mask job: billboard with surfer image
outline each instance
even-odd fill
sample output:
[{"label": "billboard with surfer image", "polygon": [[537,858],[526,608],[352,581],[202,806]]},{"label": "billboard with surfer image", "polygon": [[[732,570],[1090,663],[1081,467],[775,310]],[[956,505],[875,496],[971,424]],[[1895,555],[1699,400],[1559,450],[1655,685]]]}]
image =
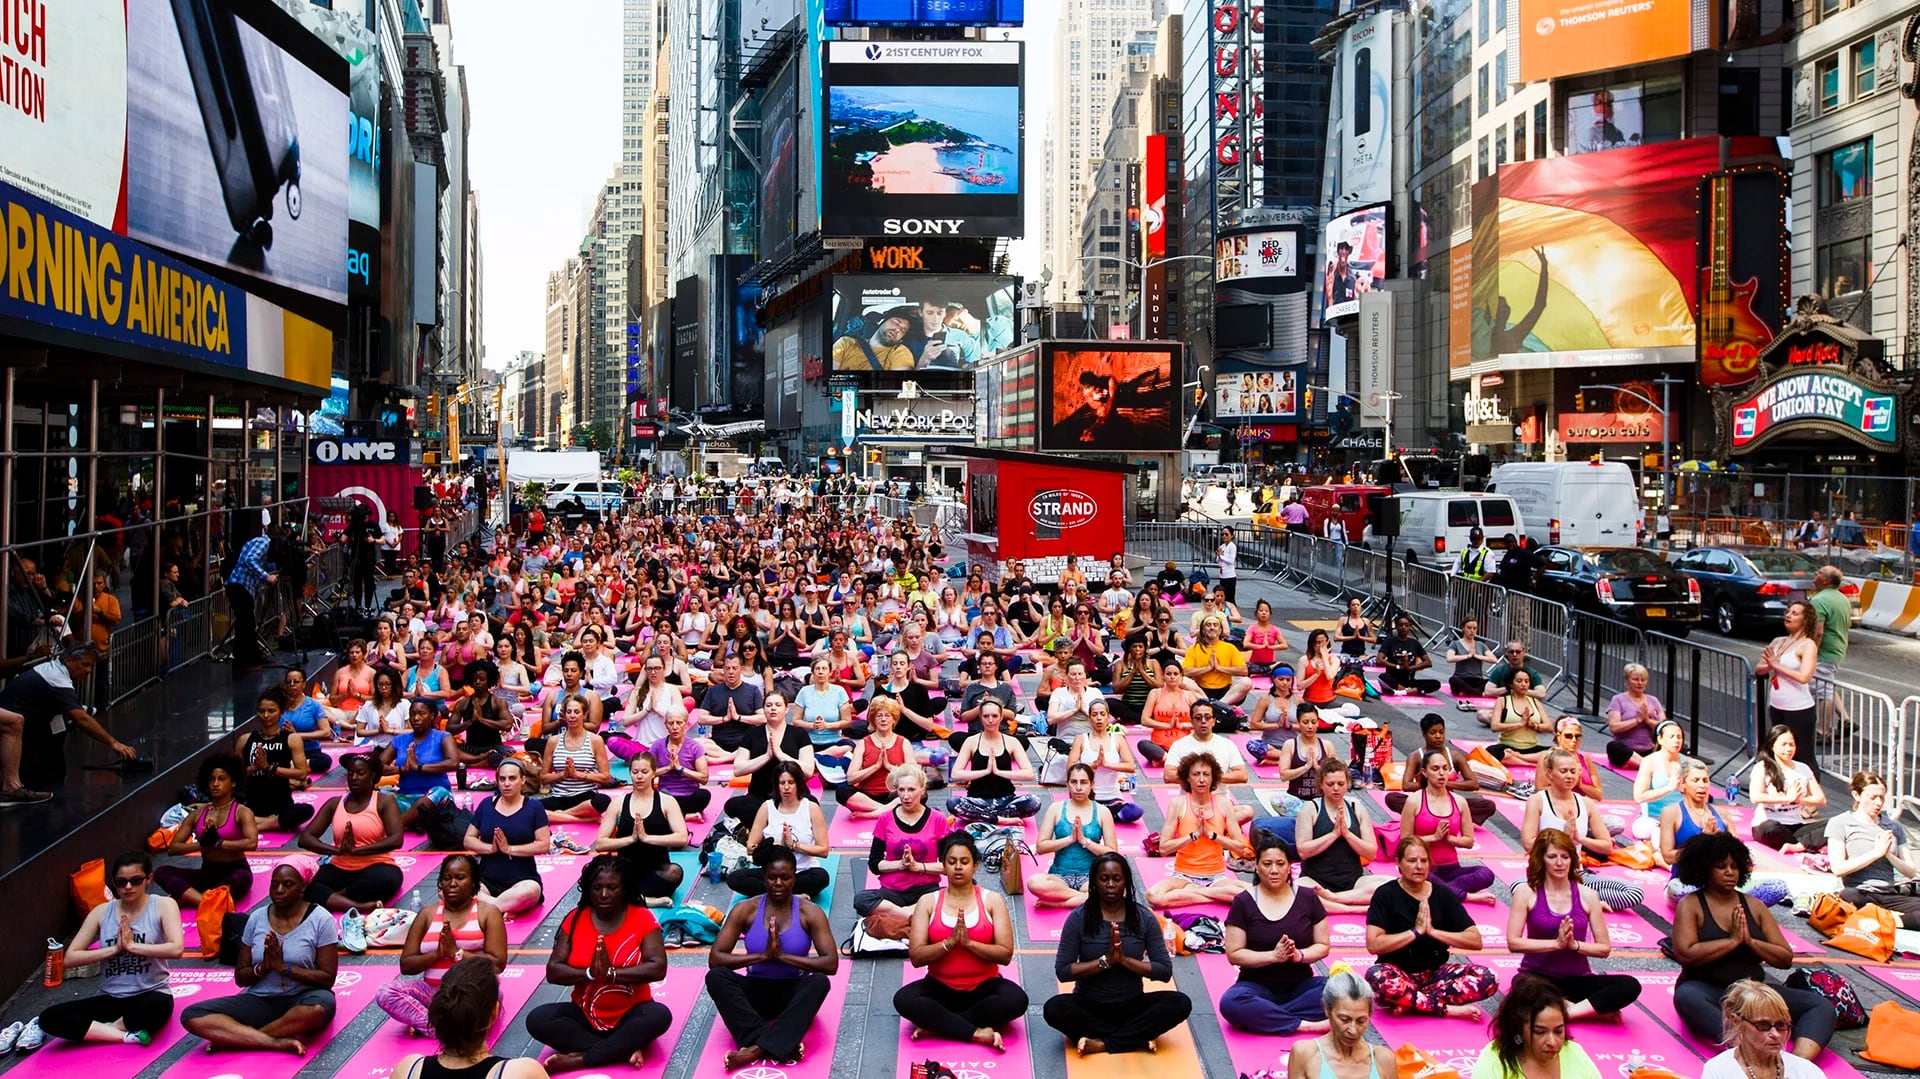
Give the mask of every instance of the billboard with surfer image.
[{"label": "billboard with surfer image", "polygon": [[1018,236],[1022,234],[1023,126],[1022,45],[1018,42],[968,42],[924,43],[836,41],[827,43],[825,129],[822,166],[822,232],[842,236]]}]

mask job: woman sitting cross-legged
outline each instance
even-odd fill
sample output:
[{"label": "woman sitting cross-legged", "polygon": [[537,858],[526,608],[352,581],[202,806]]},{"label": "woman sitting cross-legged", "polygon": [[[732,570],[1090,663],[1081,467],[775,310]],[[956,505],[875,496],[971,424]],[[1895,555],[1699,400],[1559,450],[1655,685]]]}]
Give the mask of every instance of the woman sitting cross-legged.
[{"label": "woman sitting cross-legged", "polygon": [[33,1021],[44,1035],[76,1042],[149,1044],[154,1034],[165,1027],[174,1009],[174,999],[168,992],[169,962],[183,955],[183,931],[179,906],[169,897],[149,894],[146,887],[154,872],[151,858],[145,851],[133,851],[116,857],[106,876],[114,898],[92,908],[65,953],[66,970],[73,971],[92,963],[102,963],[97,992],[51,1005]]},{"label": "woman sitting cross-legged", "polygon": [[377,759],[365,753],[345,757],[347,792],[326,802],[298,836],[299,847],[328,859],[306,884],[306,897],[335,914],[355,910],[365,916],[399,894],[404,880],[392,856],[405,838],[399,807],[393,797],[375,788],[381,767]]},{"label": "woman sitting cross-legged", "polygon": [[1753,766],[1749,791],[1754,810],[1751,832],[1755,840],[1786,854],[1826,850],[1826,820],[1818,815],[1828,802],[1824,788],[1806,764],[1794,759],[1798,748],[1795,733],[1782,723],[1769,729],[1763,738],[1761,754]]},{"label": "woman sitting cross-legged", "polygon": [[1161,853],[1174,856],[1173,872],[1149,888],[1148,901],[1158,909],[1208,903],[1229,903],[1248,886],[1227,868],[1228,852],[1240,854],[1248,847],[1237,819],[1233,797],[1213,788],[1220,767],[1211,753],[1201,752],[1183,757],[1177,773],[1183,794],[1172,799],[1161,841]]},{"label": "woman sitting cross-legged", "polygon": [[419,979],[401,979],[388,982],[375,991],[374,1001],[382,1010],[417,1035],[431,1028],[430,1005],[447,971],[464,956],[480,955],[490,961],[496,973],[505,968],[507,953],[504,923],[498,908],[479,898],[480,868],[478,859],[468,854],[452,854],[442,861],[438,879],[439,901],[427,905],[412,920],[399,958],[402,975],[424,975]]},{"label": "woman sitting cross-legged", "polygon": [[882,698],[874,701],[868,710],[867,719],[870,731],[854,748],[845,781],[835,788],[836,799],[843,810],[855,817],[880,817],[895,797],[891,787],[891,776],[898,767],[915,762],[917,757],[914,745],[896,731],[900,705],[893,698]]},{"label": "woman sitting cross-legged", "polygon": [[1090,875],[1093,897],[1068,916],[1055,956],[1055,979],[1073,983],[1073,991],[1051,997],[1044,1006],[1044,1019],[1084,1056],[1102,1052],[1152,1051],[1156,1039],[1187,1019],[1193,1007],[1190,998],[1178,991],[1145,991],[1144,981],[1170,982],[1173,971],[1163,935],[1152,913],[1139,902],[1126,858],[1110,849],[1093,858]]},{"label": "woman sitting cross-legged", "polygon": [[339,929],[335,920],[323,906],[302,897],[309,886],[300,863],[289,860],[276,865],[269,877],[269,901],[248,916],[235,969],[235,982],[244,990],[238,994],[193,1004],[181,1014],[182,1028],[208,1042],[210,1050],[217,1047],[284,1052],[303,1057],[306,1048],[299,1039],[331,1024],[337,1004],[332,990],[337,974]]},{"label": "woman sitting cross-legged", "polygon": [[951,830],[952,822],[944,813],[926,806],[926,773],[923,766],[909,762],[895,766],[887,778],[893,797],[892,808],[881,817],[874,831],[868,866],[880,886],[855,893],[854,910],[862,919],[878,913],[892,919],[910,919],[919,898],[937,891],[942,878],[938,852],[939,841]]},{"label": "woman sitting cross-legged", "polygon": [[[1549,752],[1537,770],[1540,777],[1539,787],[1527,802],[1521,827],[1522,848],[1531,851],[1544,831],[1556,830],[1572,838],[1583,853],[1604,861],[1611,855],[1615,845],[1597,801],[1585,798],[1574,790],[1580,773],[1580,762],[1575,753],[1557,747]],[[1588,882],[1609,910],[1627,910],[1644,900],[1643,890],[1630,882],[1610,877],[1594,877]]]},{"label": "woman sitting cross-legged", "polygon": [[429,1025],[440,1046],[437,1054],[409,1054],[396,1062],[390,1074],[396,1079],[457,1079],[475,1075],[488,1079],[548,1079],[549,1074],[537,1061],[527,1058],[501,1058],[488,1052],[487,1040],[501,1014],[501,998],[498,975],[490,958],[475,956],[459,960],[446,973],[428,1008]]},{"label": "woman sitting cross-legged", "polygon": [[534,910],[544,902],[543,887],[534,858],[550,852],[551,833],[545,809],[535,800],[524,796],[529,767],[518,758],[503,759],[497,771],[496,792],[481,800],[474,809],[465,838],[466,852],[480,857],[479,895],[508,915]]},{"label": "woman sitting cross-legged", "polygon": [[1594,974],[1589,960],[1606,958],[1612,951],[1604,907],[1597,892],[1585,884],[1576,843],[1563,830],[1542,829],[1529,849],[1525,882],[1514,887],[1506,931],[1509,951],[1522,956],[1520,972],[1550,978],[1573,1004],[1562,1016],[1570,1020],[1600,1015],[1617,1016],[1640,997],[1640,981],[1627,974]]},{"label": "woman sitting cross-legged", "polygon": [[1488,968],[1452,958],[1453,949],[1476,951],[1482,947],[1481,933],[1455,894],[1430,880],[1430,844],[1415,835],[1402,836],[1395,850],[1399,875],[1375,890],[1366,918],[1366,949],[1378,959],[1365,975],[1380,1000],[1398,1013],[1478,1020],[1482,1011],[1473,1005],[1492,996],[1498,989],[1497,976]]},{"label": "woman sitting cross-legged", "polygon": [[1556,1079],[1601,1079],[1601,1073],[1582,1046],[1571,1040],[1567,1026],[1573,1011],[1557,985],[1543,977],[1524,974],[1515,977],[1512,987],[1500,1003],[1489,1026],[1492,1038],[1481,1052],[1472,1069],[1470,1079],[1527,1079],[1538,1076],[1552,1076]]},{"label": "woman sitting cross-legged", "polygon": [[806,794],[804,774],[795,762],[782,760],[773,766],[775,798],[760,805],[748,832],[757,845],[755,865],[736,870],[727,876],[728,887],[742,896],[758,896],[764,889],[764,865],[757,860],[768,844],[775,844],[793,853],[797,863],[796,892],[815,900],[831,883],[829,872],[817,862],[830,854],[826,822],[820,805]]},{"label": "woman sitting cross-legged", "polygon": [[1470,865],[1460,862],[1460,852],[1474,847],[1476,827],[1464,797],[1452,791],[1448,784],[1454,775],[1451,753],[1446,750],[1429,750],[1421,756],[1421,769],[1427,783],[1420,791],[1410,796],[1401,813],[1401,835],[1420,837],[1428,843],[1431,854],[1430,879],[1463,901],[1494,902],[1490,889],[1496,879],[1491,869],[1479,864]]},{"label": "woman sitting cross-legged", "polygon": [[917,901],[909,934],[909,959],[914,966],[928,968],[926,977],[902,986],[892,998],[896,1012],[911,1025],[913,1038],[929,1035],[950,1041],[971,1042],[999,1051],[1005,1047],[1000,1029],[1027,1012],[1028,994],[998,971],[1013,959],[1012,929],[1004,897],[975,883],[980,856],[970,834],[955,831],[940,842],[940,856],[947,887]]},{"label": "woman sitting cross-legged", "polygon": [[1128,796],[1122,785],[1125,780],[1138,775],[1139,765],[1126,741],[1124,726],[1114,721],[1106,700],[1092,700],[1088,706],[1090,720],[1094,728],[1074,739],[1069,755],[1069,763],[1084,763],[1093,769],[1092,798],[1111,812],[1117,825],[1141,820],[1144,810]]},{"label": "woman sitting cross-legged", "polygon": [[1016,793],[1015,782],[1034,782],[1035,773],[1022,743],[1003,732],[1004,710],[998,701],[989,698],[980,705],[981,731],[965,740],[951,767],[951,780],[966,787],[966,796],[949,796],[948,812],[959,821],[992,821],[1034,817],[1043,807],[1037,795]]},{"label": "woman sitting cross-legged", "polygon": [[1320,797],[1303,805],[1296,816],[1295,848],[1301,860],[1300,890],[1315,892],[1329,913],[1359,913],[1367,911],[1377,889],[1392,878],[1365,872],[1378,852],[1378,836],[1365,801],[1348,798],[1352,780],[1350,767],[1337,757],[1324,761],[1317,772]]},{"label": "woman sitting cross-legged", "polygon": [[685,870],[670,860],[670,853],[690,846],[687,825],[677,800],[656,787],[655,759],[650,751],[640,751],[629,760],[630,790],[608,807],[593,845],[595,851],[613,853],[631,864],[634,880],[649,907],[669,907],[684,880]]},{"label": "woman sitting cross-legged", "polygon": [[728,913],[710,950],[706,988],[737,1047],[725,1056],[724,1067],[730,1073],[757,1060],[791,1063],[803,1058],[802,1038],[822,1007],[839,959],[826,913],[814,903],[795,894],[795,853],[776,844],[769,847],[762,859],[764,894],[737,902]]},{"label": "woman sitting cross-legged", "polygon": [[1313,975],[1313,964],[1326,957],[1330,949],[1330,925],[1316,893],[1294,887],[1287,849],[1277,836],[1263,831],[1256,836],[1256,887],[1235,897],[1225,921],[1225,955],[1238,971],[1237,981],[1220,997],[1219,1014],[1232,1028],[1250,1033],[1275,1036],[1318,1035],[1330,1030],[1324,998],[1327,979]]},{"label": "woman sitting cross-legged", "polygon": [[622,1061],[641,1067],[647,1048],[667,1031],[673,1018],[667,1007],[652,999],[651,986],[665,976],[667,961],[662,932],[651,911],[641,904],[628,864],[611,855],[597,855],[582,869],[578,906],[561,920],[546,969],[548,983],[571,987],[571,999],[535,1006],[526,1019],[528,1035],[560,1052],[543,1062],[549,1072],[606,1067]]},{"label": "woman sitting cross-legged", "polygon": [[209,802],[195,808],[174,831],[167,853],[176,855],[198,853],[202,859],[198,869],[176,866],[162,866],[153,872],[153,881],[183,906],[197,907],[205,890],[224,885],[237,905],[250,894],[254,875],[245,855],[258,847],[258,832],[253,812],[238,801],[239,786],[246,779],[246,763],[238,755],[216,754],[204,761],[199,773],[199,787],[208,794]]},{"label": "woman sitting cross-legged", "polygon": [[1040,823],[1036,854],[1054,856],[1048,870],[1026,883],[1038,905],[1044,907],[1078,907],[1086,902],[1095,857],[1117,850],[1113,814],[1092,799],[1094,769],[1084,763],[1069,764],[1067,775],[1067,798],[1049,806]]}]

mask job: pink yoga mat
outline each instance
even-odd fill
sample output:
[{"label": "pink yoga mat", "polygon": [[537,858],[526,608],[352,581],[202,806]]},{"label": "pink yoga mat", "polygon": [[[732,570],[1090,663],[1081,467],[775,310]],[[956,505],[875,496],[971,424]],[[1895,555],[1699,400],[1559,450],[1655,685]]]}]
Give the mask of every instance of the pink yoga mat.
[{"label": "pink yoga mat", "polygon": [[[689,1079],[731,1079],[736,1076],[751,1076],[757,1079],[827,1079],[836,1074],[833,1069],[836,1041],[850,977],[850,964],[844,960],[833,977],[828,995],[802,1043],[805,1050],[804,1060],[794,1064],[760,1061],[730,1072],[723,1064],[725,1054],[735,1046],[724,1024],[716,1017],[707,1041],[692,1069]],[[668,1003],[674,1011],[676,1024],[683,1024],[693,998],[705,990],[703,981],[696,981],[685,998],[687,1009]],[[704,968],[697,968],[689,968],[704,980]],[[673,978],[674,968],[670,968],[669,981]],[[677,1033],[670,1029],[668,1038]]]},{"label": "pink yoga mat", "polygon": [[1438,698],[1422,694],[1392,695],[1383,694],[1379,699],[1382,704],[1400,708],[1424,708],[1431,709],[1439,707],[1442,703]]},{"label": "pink yoga mat", "polygon": [[[399,1022],[387,1017],[346,1063],[334,1073],[337,1079],[390,1079],[395,1063],[408,1054],[435,1052],[435,1044],[431,1039],[412,1036]],[[537,964],[510,964],[499,975],[500,1011],[491,1036],[496,1036],[512,1022],[544,980],[544,966]]]},{"label": "pink yoga mat", "polygon": [[[301,1057],[283,1053],[251,1052],[223,1049],[210,1053],[204,1051],[204,1044],[194,1039],[194,1047],[162,1074],[170,1079],[290,1079],[320,1053],[337,1033],[344,1029],[366,1009],[371,1007],[375,990],[398,975],[398,964],[377,963],[340,966],[333,989],[337,1004],[336,1016],[329,1026],[303,1039],[307,1056]],[[192,1001],[184,1000],[178,1003],[183,1007]]]},{"label": "pink yoga mat", "polygon": [[[1676,972],[1634,972],[1643,987],[1639,1006],[1649,1012],[1670,1030],[1674,1039],[1699,1056],[1699,1063],[1718,1055],[1723,1048],[1693,1036],[1680,1021],[1673,1003],[1673,988],[1678,976]],[[1857,1079],[1861,1074],[1850,1062],[1828,1050],[1813,1062],[1826,1075]],[[1691,1074],[1684,1069],[1674,1069],[1684,1074]]]},{"label": "pink yoga mat", "polygon": [[881,817],[855,817],[842,806],[836,806],[833,815],[828,822],[827,838],[830,847],[843,850],[865,852],[870,850],[874,831],[881,821]]},{"label": "pink yoga mat", "polygon": [[[1026,1032],[1025,1017],[1014,1020],[1001,1030],[1004,1046],[1001,1052],[971,1043],[955,1043],[928,1036],[915,1040],[909,1038],[910,1025],[903,1020],[899,1024],[899,1034],[895,1073],[901,1079],[906,1079],[914,1063],[936,1060],[960,1075],[983,1075],[998,1079],[1020,1079],[1032,1076],[1032,1060]],[[903,967],[902,986],[921,980],[926,976],[926,968],[914,968],[910,964]],[[1019,965],[1016,961],[1001,969],[1001,975],[1019,985]]]},{"label": "pink yoga mat", "polygon": [[119,1044],[75,1043],[49,1037],[42,1048],[34,1053],[14,1058],[16,1063],[6,1074],[24,1079],[64,1079],[77,1069],[96,1070],[105,1075],[134,1075],[163,1055],[186,1034],[178,1021],[178,1013],[191,1003],[239,993],[230,969],[174,968],[169,973],[169,991],[176,999],[174,1017],[155,1034],[151,1046]]},{"label": "pink yoga mat", "polygon": [[1024,915],[1026,943],[1044,946],[1054,945],[1059,941],[1066,921],[1074,908],[1044,907],[1039,904],[1029,888],[1019,898]]},{"label": "pink yoga mat", "polygon": [[[444,857],[444,852],[396,852],[393,856],[395,864],[402,870],[401,897],[432,873],[437,872]],[[239,905],[238,913],[246,913],[267,900],[269,889],[269,880],[272,869],[286,855],[274,853],[251,853],[247,858],[254,871],[254,884],[248,898]],[[201,942],[193,909],[183,909],[183,943],[189,954],[197,954]]]},{"label": "pink yoga mat", "polygon": [[1905,996],[1908,1001],[1920,1001],[1920,966],[1912,965],[1877,965],[1867,965],[1863,968],[1881,983]]},{"label": "pink yoga mat", "polygon": [[[516,947],[526,942],[550,912],[565,899],[570,888],[576,884],[587,859],[569,855],[541,855],[534,858],[535,867],[541,879],[542,901],[539,905],[506,917],[505,924],[506,944]],[[512,1012],[503,1005],[503,1013],[511,1016]]]},{"label": "pink yoga mat", "polygon": [[[1232,1073],[1238,1074],[1256,1074],[1262,1069],[1279,1074],[1284,1073],[1287,1054],[1297,1036],[1268,1036],[1242,1032],[1220,1019],[1219,1028],[1227,1048]],[[1238,979],[1238,970],[1229,963],[1224,955],[1207,953],[1195,957],[1208,998],[1212,1000],[1217,1016],[1221,997]]]},{"label": "pink yoga mat", "polygon": [[[1440,1067],[1453,1069],[1462,1077],[1470,1074],[1488,1040],[1486,1018],[1477,1021],[1421,1016],[1395,1016],[1384,1006],[1376,1006],[1372,1022],[1387,1046],[1396,1048],[1410,1044],[1428,1052]],[[1495,1001],[1487,1000],[1478,1005],[1486,1015],[1491,1015]]]}]

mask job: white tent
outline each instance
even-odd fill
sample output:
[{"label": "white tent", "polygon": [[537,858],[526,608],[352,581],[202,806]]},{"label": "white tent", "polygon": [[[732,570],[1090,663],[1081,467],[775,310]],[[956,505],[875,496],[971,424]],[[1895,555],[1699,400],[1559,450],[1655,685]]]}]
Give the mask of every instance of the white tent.
[{"label": "white tent", "polygon": [[550,451],[513,450],[508,453],[507,466],[507,479],[510,484],[537,482],[548,484],[565,481],[600,480],[602,473],[599,452],[587,450]]}]

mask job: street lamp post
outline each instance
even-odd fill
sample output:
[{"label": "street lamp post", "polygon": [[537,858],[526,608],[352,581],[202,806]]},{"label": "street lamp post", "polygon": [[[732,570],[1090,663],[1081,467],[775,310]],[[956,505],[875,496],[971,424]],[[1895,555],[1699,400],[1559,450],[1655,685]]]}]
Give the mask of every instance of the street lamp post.
[{"label": "street lamp post", "polygon": [[1591,390],[1608,390],[1627,395],[1646,404],[1659,412],[1662,420],[1662,455],[1661,506],[1671,512],[1672,475],[1671,440],[1670,387],[1677,384],[1685,384],[1685,380],[1664,375],[1657,379],[1647,380],[1661,387],[1661,401],[1657,403],[1645,394],[1625,386],[1613,384],[1593,384],[1582,387],[1582,391]]},{"label": "street lamp post", "polygon": [[1144,340],[1146,316],[1144,273],[1152,267],[1185,260],[1200,260],[1211,261],[1214,256],[1193,254],[1165,256],[1150,260],[1144,264],[1118,256],[1101,254],[1079,256],[1081,261],[1107,261],[1116,262],[1138,270],[1142,272],[1141,293],[1137,304],[1138,324],[1136,338]]},{"label": "street lamp post", "polygon": [[[1390,459],[1394,456],[1392,444],[1392,403],[1405,396],[1395,391],[1388,390],[1379,395],[1384,403],[1383,455]],[[1310,390],[1319,390],[1335,397],[1345,397],[1357,399],[1357,395],[1349,391],[1338,389],[1325,385],[1314,384],[1303,388]]]}]

